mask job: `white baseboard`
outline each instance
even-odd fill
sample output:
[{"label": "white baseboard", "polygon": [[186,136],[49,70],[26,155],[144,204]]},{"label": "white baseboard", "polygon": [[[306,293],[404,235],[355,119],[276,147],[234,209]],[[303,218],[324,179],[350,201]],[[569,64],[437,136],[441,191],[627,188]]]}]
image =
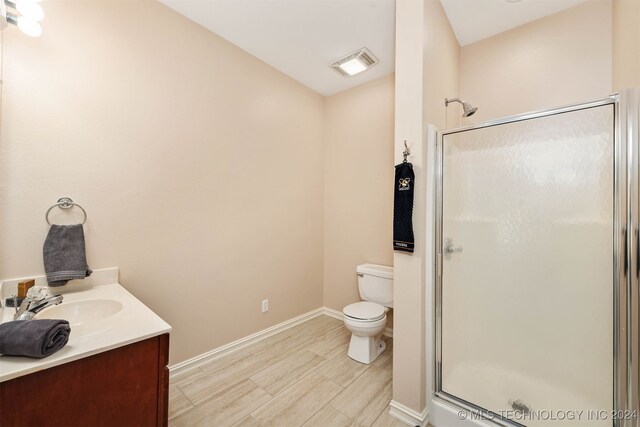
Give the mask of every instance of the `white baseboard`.
[{"label": "white baseboard", "polygon": [[[342,320],[343,320],[344,316],[342,312],[327,307],[323,307],[324,312],[322,313],[324,314],[337,319]],[[392,338],[393,336],[393,330],[388,327],[383,331],[383,335]]]},{"label": "white baseboard", "polygon": [[[169,366],[170,377],[192,370],[204,364],[241,349],[251,344],[255,343],[307,321],[324,314],[343,321],[343,313],[327,307],[321,307],[253,334],[217,348],[179,363]],[[392,329],[386,328],[382,335],[392,337]]]},{"label": "white baseboard", "polygon": [[325,313],[324,312],[324,307],[320,307],[296,317],[283,322],[248,336],[232,342],[169,367],[170,377],[192,370],[206,363],[243,348],[249,345],[265,339]]},{"label": "white baseboard", "polygon": [[398,402],[391,400],[390,404],[390,409],[389,414],[393,417],[403,422],[408,425],[413,426],[418,426],[422,427],[427,425],[428,415],[428,411],[426,407],[421,413],[419,413]]}]

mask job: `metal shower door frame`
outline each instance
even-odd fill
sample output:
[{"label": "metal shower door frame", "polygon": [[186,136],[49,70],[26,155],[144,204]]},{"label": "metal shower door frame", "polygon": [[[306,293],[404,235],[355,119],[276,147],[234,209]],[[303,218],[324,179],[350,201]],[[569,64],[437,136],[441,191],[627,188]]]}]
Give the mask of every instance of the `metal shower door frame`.
[{"label": "metal shower door frame", "polygon": [[480,416],[487,422],[503,426],[521,426],[488,410],[450,394],[442,390],[442,310],[443,234],[443,142],[446,135],[464,132],[608,105],[612,105],[614,109],[614,174],[613,275],[614,331],[612,355],[613,359],[613,407],[617,414],[628,415],[612,422],[612,427],[639,427],[640,423],[638,419],[640,406],[639,373],[638,365],[640,321],[638,314],[639,298],[638,286],[640,282],[640,209],[638,193],[640,186],[638,176],[638,146],[640,115],[640,88],[626,90],[601,100],[513,116],[480,124],[437,132],[436,145],[435,192],[435,221],[434,310],[435,316],[433,336],[434,366],[434,400]]},{"label": "metal shower door frame", "polygon": [[640,427],[640,366],[639,362],[640,352],[640,319],[639,315],[640,305],[640,225],[640,200],[639,196],[640,184],[639,164],[640,160],[640,88],[622,90],[618,96],[619,113],[616,117],[616,131],[622,146],[626,149],[626,199],[625,203],[627,218],[625,241],[623,247],[626,254],[627,282],[619,284],[626,288],[620,292],[619,305],[625,304],[619,311],[620,332],[620,340],[625,342],[618,347],[619,364],[625,363],[619,370],[617,378],[620,382],[618,387],[619,393],[616,402],[623,411],[634,411],[635,419],[622,420],[620,427]]}]

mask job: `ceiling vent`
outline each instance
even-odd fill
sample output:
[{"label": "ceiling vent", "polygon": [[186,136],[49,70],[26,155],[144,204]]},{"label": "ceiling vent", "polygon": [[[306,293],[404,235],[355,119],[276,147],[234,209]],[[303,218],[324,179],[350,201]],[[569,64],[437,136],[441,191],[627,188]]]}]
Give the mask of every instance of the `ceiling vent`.
[{"label": "ceiling vent", "polygon": [[366,48],[362,48],[355,52],[330,64],[331,69],[332,68],[342,75],[348,77],[352,77],[362,72],[375,65],[380,61]]}]

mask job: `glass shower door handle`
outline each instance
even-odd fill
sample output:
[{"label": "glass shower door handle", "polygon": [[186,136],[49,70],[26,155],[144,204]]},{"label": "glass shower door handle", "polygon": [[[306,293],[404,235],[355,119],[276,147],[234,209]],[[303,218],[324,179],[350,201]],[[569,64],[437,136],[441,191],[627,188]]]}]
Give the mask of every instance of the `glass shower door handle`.
[{"label": "glass shower door handle", "polygon": [[445,243],[444,252],[445,256],[450,256],[450,255],[455,253],[459,253],[463,251],[463,248],[460,246],[456,246],[451,238],[446,238]]}]

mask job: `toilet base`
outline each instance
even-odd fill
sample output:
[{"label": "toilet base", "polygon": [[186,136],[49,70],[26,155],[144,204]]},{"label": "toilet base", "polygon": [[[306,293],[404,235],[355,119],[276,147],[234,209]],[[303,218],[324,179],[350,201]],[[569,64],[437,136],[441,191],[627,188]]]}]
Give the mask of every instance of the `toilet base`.
[{"label": "toilet base", "polygon": [[386,350],[386,343],[381,338],[382,334],[375,336],[358,336],[352,334],[348,352],[348,356],[354,360],[364,364],[370,364],[381,354]]}]

